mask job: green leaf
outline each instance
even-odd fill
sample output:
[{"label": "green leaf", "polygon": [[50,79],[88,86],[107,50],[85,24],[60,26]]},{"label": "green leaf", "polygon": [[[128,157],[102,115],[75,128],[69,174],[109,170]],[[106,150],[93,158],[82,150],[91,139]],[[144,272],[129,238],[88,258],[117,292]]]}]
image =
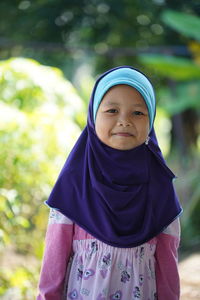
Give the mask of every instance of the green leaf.
[{"label": "green leaf", "polygon": [[[33,60],[22,58],[14,58],[0,62],[0,140],[1,144],[0,159],[1,170],[0,177],[0,250],[6,245],[12,243],[17,251],[24,253],[33,253],[38,244],[38,240],[42,238],[46,227],[47,214],[48,210],[42,210],[44,200],[46,200],[54,183],[67,156],[77,138],[80,134],[80,122],[83,127],[85,112],[85,105],[73,85],[69,81],[65,79],[63,73],[58,69],[44,66]],[[35,216],[40,216],[40,221],[36,222]]]},{"label": "green leaf", "polygon": [[193,38],[199,41],[200,41],[200,18],[196,16],[184,13],[171,10],[165,10],[161,16],[161,18],[165,24],[166,24],[175,30],[187,37]]},{"label": "green leaf", "polygon": [[159,104],[163,109],[167,111],[168,114],[172,115],[180,113],[188,109],[199,109],[200,107],[199,97],[200,91],[200,84],[198,80],[197,82],[181,83],[176,85],[173,91],[173,94],[172,91],[168,88],[164,88],[159,91],[158,94],[159,100],[160,98]]},{"label": "green leaf", "polygon": [[152,70],[152,69],[162,76],[170,79],[183,81],[184,80],[189,80],[200,79],[200,66],[198,65],[194,62],[189,59],[176,57],[172,56],[162,55],[151,55],[143,54],[145,55],[140,55],[139,58],[140,62]]}]

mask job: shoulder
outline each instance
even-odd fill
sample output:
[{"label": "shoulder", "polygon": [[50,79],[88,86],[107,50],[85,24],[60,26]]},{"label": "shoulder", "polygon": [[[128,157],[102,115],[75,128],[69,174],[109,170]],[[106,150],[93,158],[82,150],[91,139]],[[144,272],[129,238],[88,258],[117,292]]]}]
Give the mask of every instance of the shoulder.
[{"label": "shoulder", "polygon": [[73,223],[70,219],[57,210],[52,208],[50,209],[49,218],[49,224],[63,224],[72,225]]},{"label": "shoulder", "polygon": [[181,231],[180,226],[180,222],[179,218],[176,218],[171,224],[166,227],[162,233],[164,234],[173,236],[179,238],[180,236]]}]

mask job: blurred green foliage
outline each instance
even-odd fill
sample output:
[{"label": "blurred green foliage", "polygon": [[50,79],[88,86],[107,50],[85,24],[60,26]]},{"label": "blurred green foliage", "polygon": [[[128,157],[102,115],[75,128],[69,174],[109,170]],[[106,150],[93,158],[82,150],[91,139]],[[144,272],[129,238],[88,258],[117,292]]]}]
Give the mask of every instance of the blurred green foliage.
[{"label": "blurred green foliage", "polygon": [[188,109],[192,109],[196,110],[200,109],[199,95],[200,93],[200,86],[199,81],[193,81],[195,82],[191,82],[181,83],[176,86],[176,95],[175,100],[173,94],[171,90],[170,89],[162,88],[159,91],[160,104],[170,116],[183,112]]},{"label": "blurred green foliage", "polygon": [[[49,65],[55,65],[61,68],[70,79],[78,67],[80,63],[87,62],[93,65],[96,74],[116,65],[129,64],[139,68],[136,54],[145,51],[148,53],[148,47],[152,47],[154,52],[160,47],[165,51],[165,47],[176,45],[184,45],[185,38],[169,27],[164,25],[161,18],[161,13],[167,9],[171,9],[197,15],[198,16],[200,9],[198,0],[183,0],[179,1],[169,0],[124,0],[120,1],[112,0],[107,1],[97,0],[39,0],[35,1],[25,0],[9,0],[5,1],[0,1],[0,30],[1,34],[0,41],[0,56],[5,59],[11,56],[19,56],[32,57],[44,64]],[[13,30],[13,23],[14,25],[17,30]],[[197,31],[194,27],[192,31]]]},{"label": "blurred green foliage", "polygon": [[[193,57],[189,59],[165,55],[140,55],[139,60],[146,66],[167,80],[167,84],[159,89],[158,94],[160,99],[159,104],[176,123],[177,129],[175,132],[175,139],[181,141],[181,147],[188,148],[177,151],[175,156],[171,155],[170,160],[177,172],[181,174],[181,178],[177,186],[178,192],[184,207],[184,213],[181,219],[182,223],[182,249],[186,250],[200,247],[200,188],[199,184],[200,178],[200,162],[199,158],[200,142],[199,130],[200,104],[199,98],[200,90],[200,48],[198,43],[200,39],[200,18],[186,13],[175,11],[167,10],[162,13],[161,18],[165,24],[169,26],[184,36],[186,36],[186,42],[191,51],[195,50]],[[195,40],[191,42],[190,38]]]},{"label": "blurred green foliage", "polygon": [[185,13],[176,11],[169,10],[165,10],[162,15],[162,19],[166,24],[182,34],[183,34],[183,36],[194,38],[196,40],[200,41],[200,30],[199,32],[200,25],[200,21],[199,17]]},{"label": "blurred green foliage", "polygon": [[[13,249],[13,255],[24,255],[25,262],[28,254],[41,259],[43,251],[44,233],[46,226],[48,210],[42,203],[47,198],[67,155],[73,143],[80,133],[80,130],[85,123],[85,106],[71,83],[64,78],[62,72],[55,68],[43,66],[33,60],[20,58],[15,58],[0,62],[0,137],[1,144],[0,157],[1,170],[0,183],[0,256],[3,256],[3,249]],[[1,270],[2,281],[0,294],[4,294],[8,287],[19,289],[17,293],[24,295],[24,299],[29,299],[28,293],[32,280],[36,285],[36,266],[33,266],[34,273],[25,265],[11,271],[8,259],[7,266]]]},{"label": "blurred green foliage", "polygon": [[140,57],[140,61],[147,66],[147,67],[152,69],[165,78],[170,78],[174,80],[181,81],[200,79],[200,66],[198,65],[190,59],[183,58],[166,55],[151,55],[147,54],[145,55],[141,55]]}]

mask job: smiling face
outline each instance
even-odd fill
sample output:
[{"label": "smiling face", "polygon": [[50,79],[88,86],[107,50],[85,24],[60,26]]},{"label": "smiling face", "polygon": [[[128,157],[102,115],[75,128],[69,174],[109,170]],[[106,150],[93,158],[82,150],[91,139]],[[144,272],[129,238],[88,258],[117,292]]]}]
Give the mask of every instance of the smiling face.
[{"label": "smiling face", "polygon": [[115,149],[122,150],[129,150],[134,148],[144,143],[148,135],[149,131],[149,123],[148,110],[144,100],[141,94],[137,90],[130,86],[126,85],[116,85],[109,89],[103,98],[98,109],[96,118],[95,127],[96,133],[99,139],[105,144]]}]

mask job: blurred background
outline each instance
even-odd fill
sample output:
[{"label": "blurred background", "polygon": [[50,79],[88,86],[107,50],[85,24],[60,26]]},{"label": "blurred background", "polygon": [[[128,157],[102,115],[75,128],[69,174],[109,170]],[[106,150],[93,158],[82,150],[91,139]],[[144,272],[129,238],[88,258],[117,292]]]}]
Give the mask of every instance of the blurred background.
[{"label": "blurred background", "polygon": [[[94,82],[98,75],[110,68],[121,65],[130,65],[141,70],[148,75],[154,85],[157,97],[157,117],[155,125],[160,145],[168,163],[178,178],[174,183],[185,213],[181,216],[182,236],[180,251],[180,268],[186,276],[182,280],[182,299],[200,299],[200,287],[199,268],[191,283],[186,282],[189,273],[192,277],[200,259],[200,121],[200,0],[110,0],[106,1],[102,0],[1,0],[0,5],[0,163],[1,167],[0,178],[0,299],[30,300],[35,299],[44,245],[44,240],[49,210],[43,203],[48,197],[69,152],[85,125],[87,112],[87,107]],[[191,257],[193,258],[191,273],[182,264]]]}]

